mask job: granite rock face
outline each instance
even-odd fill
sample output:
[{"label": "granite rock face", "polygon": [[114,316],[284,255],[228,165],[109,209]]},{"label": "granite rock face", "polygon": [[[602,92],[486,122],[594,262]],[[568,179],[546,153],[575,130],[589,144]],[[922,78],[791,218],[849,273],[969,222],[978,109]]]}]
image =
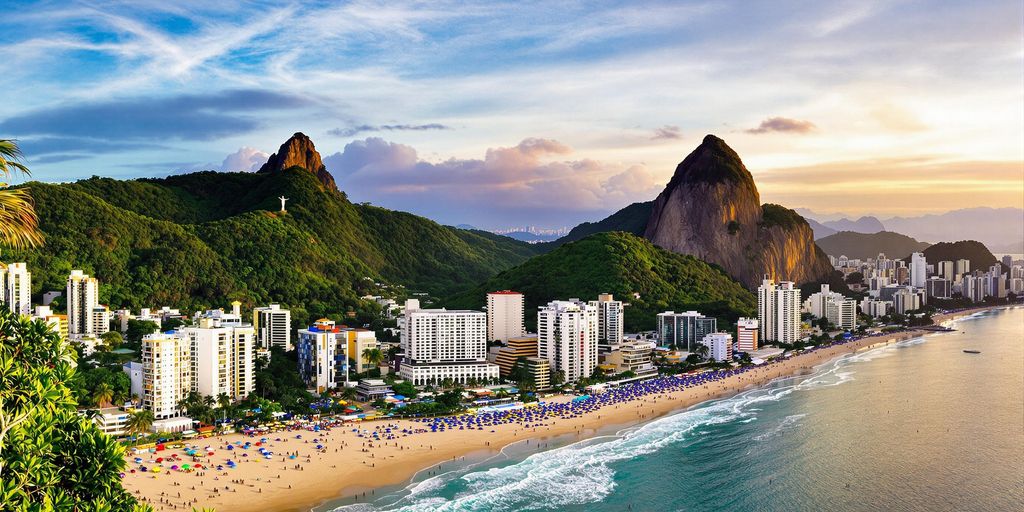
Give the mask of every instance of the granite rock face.
[{"label": "granite rock face", "polygon": [[814,243],[813,233],[807,222],[795,212],[776,205],[761,205],[758,192],[751,175],[735,152],[720,138],[708,134],[699,146],[679,164],[671,180],[655,201],[643,236],[660,247],[677,253],[689,254],[722,267],[732,276],[749,288],[756,288],[764,275],[802,283],[826,279],[832,270],[827,258]]},{"label": "granite rock face", "polygon": [[327,170],[311,139],[301,132],[297,132],[282,145],[277,152],[271,155],[268,160],[257,172],[262,173],[276,172],[293,167],[301,167],[315,174],[321,183],[329,189],[338,190],[332,175]]}]

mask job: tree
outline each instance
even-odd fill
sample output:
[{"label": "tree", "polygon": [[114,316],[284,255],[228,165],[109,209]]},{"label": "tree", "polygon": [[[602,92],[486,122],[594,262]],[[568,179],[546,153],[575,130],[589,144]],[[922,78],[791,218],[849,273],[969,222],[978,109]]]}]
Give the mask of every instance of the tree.
[{"label": "tree", "polygon": [[[43,241],[42,234],[38,227],[38,220],[28,188],[10,189],[7,183],[0,183],[0,244],[17,249],[39,246]],[[7,179],[18,173],[30,175],[28,168],[21,163],[23,155],[16,141],[8,139],[0,139],[0,176]]]},{"label": "tree", "polygon": [[137,441],[139,435],[149,431],[155,420],[153,412],[149,410],[137,410],[130,414],[126,422],[126,430],[135,436]]},{"label": "tree", "polygon": [[562,370],[558,370],[553,372],[551,376],[551,382],[552,386],[559,386],[565,383],[566,377],[566,373]]},{"label": "tree", "polygon": [[368,364],[379,367],[386,359],[385,353],[378,348],[368,348],[363,351],[362,356],[363,358]]},{"label": "tree", "polygon": [[86,503],[90,509],[118,511],[132,510],[137,504],[135,499],[122,488],[119,473],[125,466],[123,448],[113,439],[99,431],[90,420],[78,416],[72,392],[67,384],[75,373],[74,352],[43,320],[32,321],[0,308],[0,496],[5,510],[81,510]]},{"label": "tree", "polygon": [[100,339],[105,346],[111,350],[115,350],[120,347],[124,340],[120,332],[114,331],[109,331],[100,335]]},{"label": "tree", "polygon": [[102,382],[93,390],[93,401],[99,408],[109,407],[113,398],[114,390],[110,385],[105,382]]},{"label": "tree", "polygon": [[705,360],[708,358],[709,350],[708,346],[703,344],[698,344],[695,348],[694,352],[701,360]]}]

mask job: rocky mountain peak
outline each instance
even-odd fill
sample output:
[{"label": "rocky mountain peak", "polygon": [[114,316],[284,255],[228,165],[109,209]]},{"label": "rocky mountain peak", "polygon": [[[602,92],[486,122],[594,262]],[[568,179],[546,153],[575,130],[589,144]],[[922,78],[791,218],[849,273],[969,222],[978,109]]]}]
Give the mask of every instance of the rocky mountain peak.
[{"label": "rocky mountain peak", "polygon": [[315,174],[322,184],[331,189],[338,190],[333,177],[323,164],[320,154],[316,150],[312,140],[306,135],[300,132],[296,132],[284,143],[280,147],[278,151],[270,156],[267,162],[257,172],[263,173],[278,172],[293,167],[301,167]]},{"label": "rocky mountain peak", "polygon": [[678,166],[671,180],[655,201],[643,236],[662,248],[681,254],[689,254],[721,266],[732,276],[750,288],[756,287],[765,273],[779,279],[807,282],[827,277],[831,267],[814,244],[812,231],[805,221],[795,213],[779,207],[762,207],[753,177],[743,164],[738,154],[721,139],[709,134]]}]

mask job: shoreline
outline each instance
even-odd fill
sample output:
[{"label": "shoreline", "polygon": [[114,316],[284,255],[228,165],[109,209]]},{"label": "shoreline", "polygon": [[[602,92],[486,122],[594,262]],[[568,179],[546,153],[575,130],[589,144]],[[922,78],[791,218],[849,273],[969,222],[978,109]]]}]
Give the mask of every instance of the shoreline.
[{"label": "shoreline", "polygon": [[[704,402],[733,395],[750,388],[762,386],[780,378],[797,376],[844,355],[933,333],[923,328],[893,333],[885,333],[820,348],[698,386],[645,396],[607,406],[573,417],[552,419],[529,427],[516,423],[493,425],[487,430],[447,430],[372,441],[351,431],[356,426],[336,427],[329,432],[282,432],[268,435],[267,447],[276,453],[271,461],[260,458],[254,450],[249,451],[250,459],[237,456],[241,450],[235,450],[236,469],[198,473],[128,473],[123,480],[126,489],[158,510],[191,510],[191,506],[212,507],[220,511],[306,511],[329,504],[350,503],[357,494],[361,502],[376,498],[376,490],[407,485],[425,472],[429,475],[445,470],[449,462],[462,466],[469,460],[487,461],[517,443],[536,451],[548,449],[552,441],[563,440],[568,444],[620,431],[687,409]],[[257,441],[237,433],[191,442],[215,447],[216,454],[202,463],[223,463],[232,452],[224,450],[225,443]],[[427,424],[408,420],[380,420],[357,425],[364,431],[391,425],[394,432],[404,429],[422,429]],[[985,306],[934,316],[934,325],[1005,306]],[[549,402],[565,402],[572,398],[563,395]],[[296,453],[295,459],[285,459],[281,453]]]}]

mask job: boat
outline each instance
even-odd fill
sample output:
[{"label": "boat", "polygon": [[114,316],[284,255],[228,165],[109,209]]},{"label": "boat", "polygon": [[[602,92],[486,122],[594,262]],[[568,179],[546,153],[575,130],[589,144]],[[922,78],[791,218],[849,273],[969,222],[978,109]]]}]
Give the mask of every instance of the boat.
[{"label": "boat", "polygon": [[978,350],[974,350],[964,349],[963,351],[964,353],[975,354],[979,354],[982,353]]}]

